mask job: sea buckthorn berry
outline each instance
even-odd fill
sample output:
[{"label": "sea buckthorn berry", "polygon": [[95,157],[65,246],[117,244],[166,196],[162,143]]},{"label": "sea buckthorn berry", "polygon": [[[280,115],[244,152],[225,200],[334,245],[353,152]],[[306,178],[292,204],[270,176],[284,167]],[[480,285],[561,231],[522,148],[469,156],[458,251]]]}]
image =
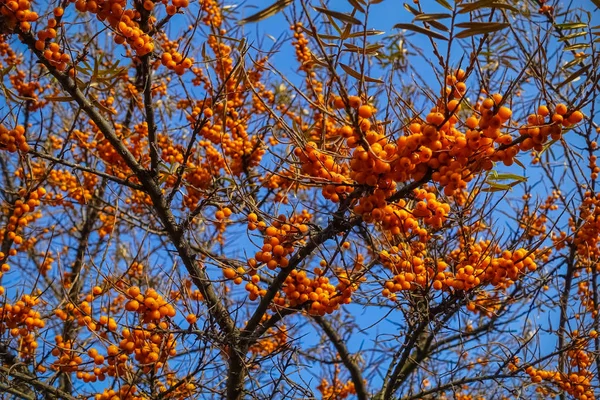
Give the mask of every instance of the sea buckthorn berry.
[{"label": "sea buckthorn berry", "polygon": [[236,271],[232,268],[225,268],[223,271],[223,273],[226,279],[234,279],[237,275]]},{"label": "sea buckthorn berry", "polygon": [[343,99],[339,96],[335,96],[337,97],[334,97],[333,104],[334,108],[338,109],[342,109],[346,107],[345,106]]},{"label": "sea buckthorn berry", "polygon": [[186,320],[189,324],[193,324],[197,322],[197,316],[194,314],[189,314],[186,316]]},{"label": "sea buckthorn berry", "polygon": [[567,119],[569,123],[574,124],[576,124],[582,121],[583,119],[583,114],[579,111],[573,111],[568,117]]},{"label": "sea buckthorn berry", "polygon": [[561,103],[558,103],[555,108],[555,112],[560,115],[564,116],[567,112],[568,111],[567,106]]},{"label": "sea buckthorn berry", "polygon": [[373,115],[373,110],[371,106],[367,105],[363,105],[358,108],[358,115],[362,118],[371,118]]},{"label": "sea buckthorn berry", "polygon": [[[361,108],[362,103],[361,99],[357,96],[349,96],[348,99],[348,103],[351,108],[355,109],[359,109],[360,106]],[[360,114],[360,109],[359,111],[359,116]]]}]

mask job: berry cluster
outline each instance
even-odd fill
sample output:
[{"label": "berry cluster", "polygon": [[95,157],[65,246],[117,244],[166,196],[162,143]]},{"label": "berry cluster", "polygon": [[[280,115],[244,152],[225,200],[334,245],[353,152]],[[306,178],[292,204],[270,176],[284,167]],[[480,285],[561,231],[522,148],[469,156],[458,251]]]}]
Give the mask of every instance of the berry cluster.
[{"label": "berry cluster", "polygon": [[37,335],[35,330],[44,328],[45,322],[40,313],[33,308],[41,302],[39,296],[27,295],[23,295],[20,300],[13,304],[4,304],[0,309],[0,334],[9,331],[11,337],[15,338],[18,342],[17,348],[19,349],[19,355],[22,360],[30,360],[35,354],[38,344],[35,339]]},{"label": "berry cluster", "polygon": [[2,22],[11,31],[15,29],[18,22],[19,25],[19,29],[25,32],[29,31],[31,28],[31,22],[35,22],[38,18],[38,14],[31,10],[31,2],[28,0],[0,0],[0,14]]},{"label": "berry cluster", "polygon": [[193,59],[188,57],[183,57],[177,50],[172,52],[166,52],[162,54],[161,61],[162,65],[169,69],[175,71],[179,75],[183,75],[185,71],[191,68],[193,64]]},{"label": "berry cluster", "polygon": [[[314,268],[314,278],[308,277],[306,272],[301,270],[292,270],[286,279],[281,294],[277,294],[273,301],[276,306],[283,307],[296,307],[306,305],[307,312],[311,315],[321,315],[330,314],[339,309],[342,304],[350,304],[352,293],[357,289],[362,279],[355,274],[350,274],[341,268],[334,271],[339,283],[335,286],[330,283],[330,279],[325,276],[325,270],[321,268]],[[323,267],[327,265],[323,260],[321,264]]]},{"label": "berry cluster", "polygon": [[249,227],[254,227],[255,223],[258,229],[262,231],[264,236],[264,243],[260,251],[255,254],[255,258],[248,260],[248,265],[255,270],[259,264],[265,264],[269,269],[273,270],[279,267],[284,268],[288,266],[289,262],[288,256],[293,253],[295,244],[308,232],[308,227],[305,223],[309,217],[303,215],[297,216],[293,216],[289,221],[285,215],[281,215],[267,228],[263,221],[256,224],[257,216],[251,214],[249,221]]},{"label": "berry cluster", "polygon": [[0,124],[0,150],[6,150],[13,153],[19,150],[26,153],[29,149],[25,136],[25,128],[21,125],[17,125],[14,129],[10,130]]}]

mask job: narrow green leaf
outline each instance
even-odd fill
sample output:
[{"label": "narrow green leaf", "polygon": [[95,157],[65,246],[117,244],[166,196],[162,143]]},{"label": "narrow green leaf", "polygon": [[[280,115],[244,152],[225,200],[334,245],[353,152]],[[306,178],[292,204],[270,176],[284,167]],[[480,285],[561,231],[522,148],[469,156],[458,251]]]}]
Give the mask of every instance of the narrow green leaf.
[{"label": "narrow green leaf", "polygon": [[[340,36],[331,35],[319,34],[318,37],[323,40],[339,40],[343,38]],[[313,34],[311,31],[308,35],[313,36]]]},{"label": "narrow green leaf", "polygon": [[10,64],[5,68],[0,71],[0,78],[2,78],[8,74],[15,66],[15,64]]},{"label": "narrow green leaf", "polygon": [[573,73],[556,87],[559,89],[564,86],[568,84],[576,79],[580,76],[588,71],[591,65],[586,65]]},{"label": "narrow green leaf", "polygon": [[488,180],[507,180],[525,182],[527,181],[527,177],[522,176],[514,174],[506,173],[497,173],[493,176],[488,178]]},{"label": "narrow green leaf", "polygon": [[361,74],[348,66],[342,63],[339,64],[342,68],[347,74],[360,81],[362,79],[367,82],[381,83],[385,83],[382,80],[366,76],[361,76]]},{"label": "narrow green leaf", "polygon": [[572,67],[583,62],[584,58],[585,57],[579,57],[572,60],[565,64],[562,68],[563,70],[567,70]]},{"label": "narrow green leaf", "polygon": [[557,139],[555,139],[544,145],[543,150],[538,153],[538,157],[542,157],[540,156],[549,149],[553,144],[557,142]]},{"label": "narrow green leaf", "polygon": [[349,14],[331,10],[324,8],[314,6],[316,7],[312,7],[317,11],[347,23],[349,23],[357,25],[363,25],[363,22]]},{"label": "narrow green leaf", "polygon": [[366,33],[366,36],[374,36],[381,35],[385,33],[385,31],[373,30],[368,30],[366,31],[362,31],[353,33],[348,37],[350,38],[364,37]]},{"label": "narrow green leaf", "polygon": [[376,51],[380,49],[385,46],[384,45],[378,44],[374,44],[366,46],[367,47],[358,46],[348,43],[344,43],[343,45],[345,46],[347,50],[351,52],[362,53],[368,54],[372,54],[378,52]]},{"label": "narrow green leaf", "polygon": [[582,43],[578,44],[574,44],[569,46],[567,46],[562,50],[566,51],[570,51],[582,49],[591,47],[590,46],[590,45],[586,43]]},{"label": "narrow green leaf", "polygon": [[451,18],[451,14],[443,13],[438,13],[426,14],[422,13],[424,14],[420,14],[415,17],[415,20],[423,21],[427,21],[444,19]]},{"label": "narrow green leaf", "polygon": [[587,32],[585,31],[579,31],[581,32],[576,32],[565,36],[560,38],[558,41],[566,41],[578,37],[587,35]]},{"label": "narrow green leaf", "polygon": [[554,26],[558,28],[564,30],[577,29],[586,28],[588,25],[586,23],[578,22],[567,22],[569,23],[557,24]]},{"label": "narrow green leaf", "polygon": [[449,40],[445,36],[441,34],[419,26],[413,24],[401,23],[400,24],[396,24],[393,28],[410,30],[415,32],[424,34],[432,38],[436,38],[442,40]]},{"label": "narrow green leaf", "polygon": [[466,3],[458,5],[460,14],[464,14],[484,8],[496,8],[509,10],[515,12],[520,12],[513,6],[499,1],[489,0],[482,0],[472,3]]},{"label": "narrow green leaf", "polygon": [[467,23],[462,23],[455,26],[460,27],[468,28],[459,32],[454,37],[460,38],[464,38],[476,35],[487,34],[499,31],[508,27],[510,25],[507,23],[498,23],[492,22],[488,23],[471,22]]},{"label": "narrow green leaf", "polygon": [[491,192],[506,191],[511,189],[511,185],[492,183],[494,182],[488,182],[489,187],[487,187],[480,190],[483,192]]},{"label": "narrow green leaf", "polygon": [[277,0],[273,4],[262,10],[250,16],[239,21],[238,24],[242,25],[243,24],[255,22],[265,19],[274,15],[281,11],[288,6],[294,1],[292,0]]}]

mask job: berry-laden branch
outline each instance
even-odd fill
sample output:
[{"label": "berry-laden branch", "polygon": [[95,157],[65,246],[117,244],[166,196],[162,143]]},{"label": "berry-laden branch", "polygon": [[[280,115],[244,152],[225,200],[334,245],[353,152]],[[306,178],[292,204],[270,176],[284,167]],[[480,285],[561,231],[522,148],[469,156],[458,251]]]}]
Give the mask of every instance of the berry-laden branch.
[{"label": "berry-laden branch", "polygon": [[155,211],[169,236],[188,272],[190,277],[199,289],[206,300],[208,310],[223,331],[232,339],[236,337],[237,329],[227,310],[215,292],[210,279],[205,272],[200,268],[190,247],[179,228],[171,211],[168,206],[160,188],[150,173],[140,165],[131,153],[120,140],[109,122],[83,93],[78,87],[75,81],[67,74],[60,71],[44,58],[40,51],[35,48],[35,38],[28,32],[20,32],[21,39],[46,67],[57,80],[63,88],[92,120],[140,181],[146,192],[152,200]]},{"label": "berry-laden branch", "polygon": [[[250,17],[218,0],[66,0],[56,1],[0,0],[0,88],[7,98],[0,108],[0,380],[0,389],[15,398],[93,398],[97,400],[184,400],[204,397],[357,399],[554,397],[594,400],[600,341],[597,291],[600,267],[600,200],[596,154],[600,135],[594,118],[600,85],[592,67],[599,61],[593,42],[599,28],[587,26],[583,4],[562,11],[558,2],[449,2],[405,4],[406,14],[384,14],[392,0],[336,2],[277,1]],[[296,56],[297,74],[277,61],[287,48]],[[245,25],[278,14],[289,23],[281,32],[279,24]],[[381,31],[384,20],[373,16],[379,11],[396,24],[391,33]],[[365,343],[355,350],[352,345],[359,336]],[[263,31],[276,40],[262,42]]]},{"label": "berry-laden branch", "polygon": [[363,377],[359,366],[348,349],[344,340],[324,317],[316,316],[312,317],[323,330],[338,352],[343,363],[350,373],[356,394],[356,395],[359,400],[365,400],[369,398],[364,378]]}]

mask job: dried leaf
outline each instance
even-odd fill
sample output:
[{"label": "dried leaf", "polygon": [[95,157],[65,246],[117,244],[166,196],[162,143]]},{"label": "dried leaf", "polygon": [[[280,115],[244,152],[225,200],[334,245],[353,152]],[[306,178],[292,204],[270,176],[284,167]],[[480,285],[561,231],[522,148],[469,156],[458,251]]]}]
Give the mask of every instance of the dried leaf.
[{"label": "dried leaf", "polygon": [[410,12],[414,15],[417,16],[423,13],[409,5],[408,3],[404,3],[404,7]]},{"label": "dried leaf", "polygon": [[345,46],[348,51],[362,54],[364,50],[365,55],[366,54],[372,54],[378,52],[376,51],[380,49],[385,46],[384,45],[378,44],[374,44],[366,46],[367,47],[358,46],[348,43],[344,43],[343,45]]},{"label": "dried leaf", "polygon": [[445,0],[436,0],[436,2],[447,9],[451,11],[453,11],[453,7]]},{"label": "dried leaf", "polygon": [[344,29],[341,35],[341,39],[343,40],[347,39],[350,35],[351,34],[352,24],[346,24]]},{"label": "dried leaf", "polygon": [[516,158],[514,158],[513,161],[519,166],[524,169],[525,169],[525,167],[522,162],[521,162]]},{"label": "dried leaf", "polygon": [[583,74],[587,72],[591,66],[592,65],[586,65],[573,73],[556,87],[559,89],[573,81]]},{"label": "dried leaf", "polygon": [[362,79],[367,82],[381,83],[385,83],[382,80],[366,76],[366,75],[363,76],[358,72],[348,66],[344,64],[340,63],[340,65],[345,72],[349,75],[360,81]]},{"label": "dried leaf", "polygon": [[436,20],[451,18],[451,14],[443,13],[439,13],[425,14],[424,13],[417,15],[414,20],[424,21],[428,22],[433,20],[434,21],[438,21]]},{"label": "dried leaf", "polygon": [[335,11],[320,7],[313,7],[315,10],[337,19],[344,22],[357,25],[363,25],[363,24],[360,20],[349,14]]},{"label": "dried leaf", "polygon": [[278,0],[268,7],[248,17],[243,19],[238,22],[240,25],[253,22],[257,22],[261,20],[265,19],[274,15],[281,11],[293,2],[293,0]]},{"label": "dried leaf", "polygon": [[499,31],[508,27],[510,24],[506,23],[492,22],[470,22],[466,23],[455,24],[458,28],[468,28],[458,33],[454,36],[457,38],[464,38],[476,35],[487,34]]},{"label": "dried leaf", "polygon": [[441,31],[445,32],[449,32],[449,29],[444,24],[440,23],[442,22],[434,21],[433,20],[428,22],[431,26]]},{"label": "dried leaf", "polygon": [[70,96],[46,96],[45,99],[52,102],[69,102],[75,100]]},{"label": "dried leaf", "polygon": [[514,12],[518,12],[518,9],[508,4],[499,1],[491,0],[481,0],[473,3],[464,3],[457,6],[461,9],[458,12],[461,14],[469,13],[476,10],[484,8],[495,8],[506,9]]},{"label": "dried leaf", "polygon": [[347,0],[355,9],[363,13],[365,13],[365,10],[357,0]]},{"label": "dried leaf", "polygon": [[394,28],[400,29],[404,29],[424,34],[432,38],[436,38],[442,40],[449,40],[445,36],[441,34],[419,26],[412,24],[401,23],[399,24],[394,25]]}]

